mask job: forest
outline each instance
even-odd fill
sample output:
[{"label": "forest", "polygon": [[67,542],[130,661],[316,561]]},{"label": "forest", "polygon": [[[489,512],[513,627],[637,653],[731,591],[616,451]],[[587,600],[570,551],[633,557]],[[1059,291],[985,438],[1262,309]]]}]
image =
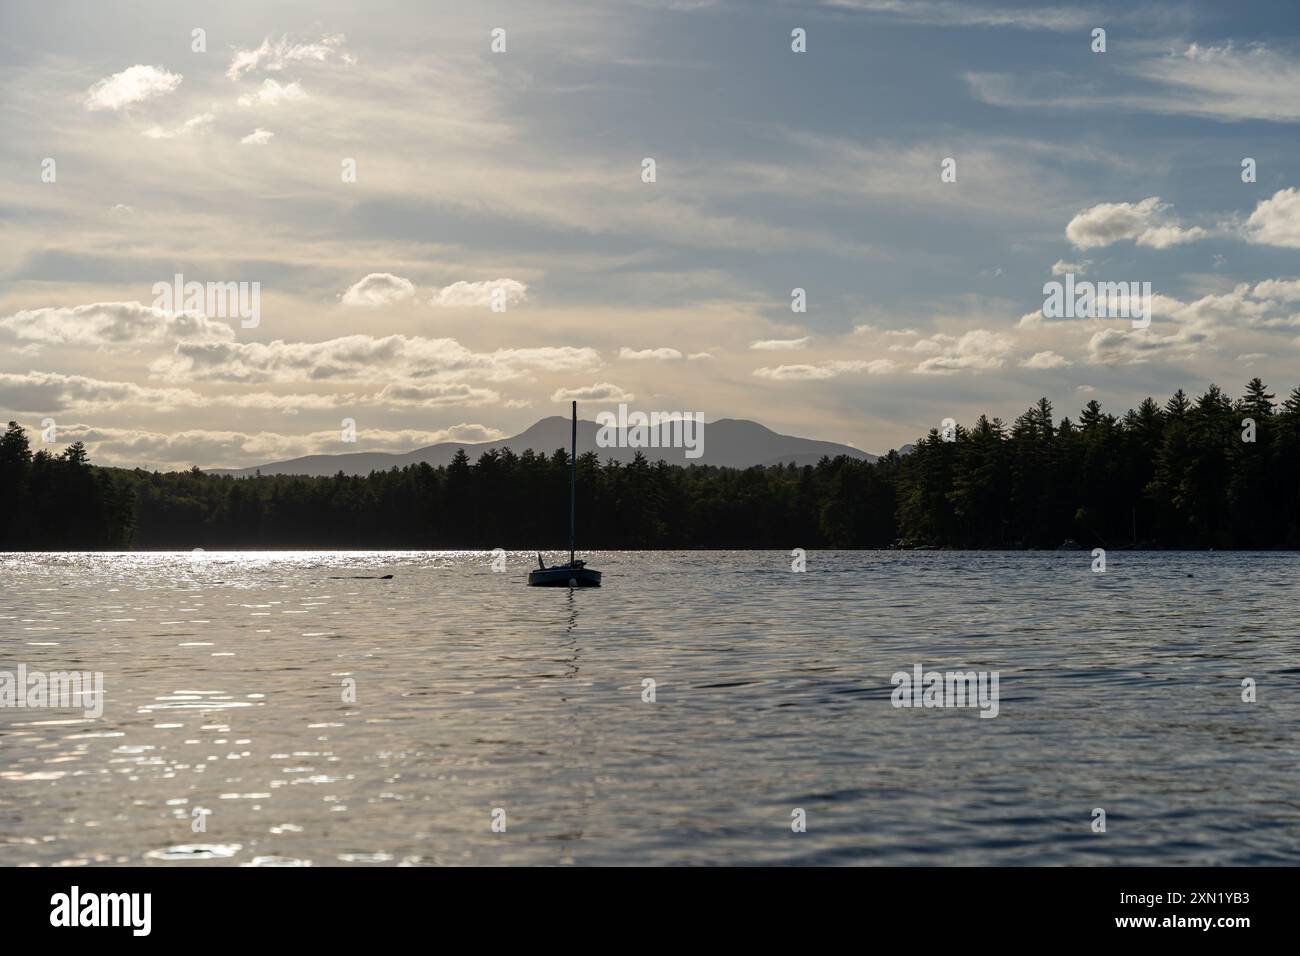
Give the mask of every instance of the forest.
[{"label": "forest", "polygon": [[[1009,424],[984,416],[945,435],[934,429],[905,456],[893,451],[873,463],[841,456],[815,464],[732,469],[635,461],[624,465],[583,453],[577,461],[579,549],[834,548],[1048,549],[1062,547],[1268,549],[1300,549],[1300,386],[1279,404],[1257,377],[1235,401],[1213,384],[1195,400],[1180,390],[1162,405],[1150,398],[1118,418],[1090,400],[1077,417],[1057,419],[1045,397]],[[448,467],[417,465],[357,477],[211,476],[198,470],[164,473],[95,466],[79,442],[56,454],[32,450],[24,429],[11,421],[0,441],[0,550],[381,549],[563,549],[568,540],[568,452],[491,451],[472,461],[462,449]]]}]

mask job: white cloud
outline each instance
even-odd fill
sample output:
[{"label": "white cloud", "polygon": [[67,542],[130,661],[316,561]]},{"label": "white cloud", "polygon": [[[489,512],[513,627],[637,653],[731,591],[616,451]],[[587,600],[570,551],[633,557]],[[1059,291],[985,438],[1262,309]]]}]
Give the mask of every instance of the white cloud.
[{"label": "white cloud", "polygon": [[295,81],[284,84],[268,77],[256,92],[240,96],[238,100],[239,105],[246,108],[256,106],[275,106],[283,102],[302,100],[307,98],[307,94],[300,84]]},{"label": "white cloud", "polygon": [[976,329],[957,336],[940,333],[918,343],[936,346],[941,354],[923,360],[913,371],[922,374],[948,374],[965,370],[993,370],[1002,368],[1013,346],[1012,340],[1007,336],[981,329]]},{"label": "white cloud", "polygon": [[938,333],[933,336],[920,338],[916,341],[911,343],[896,343],[888,347],[890,352],[909,352],[917,354],[930,354],[937,353],[943,350],[945,342],[956,342],[956,337]]},{"label": "white cloud", "polygon": [[504,301],[507,306],[515,305],[526,301],[527,287],[525,283],[507,278],[475,282],[459,281],[433,292],[429,304],[438,307],[491,306],[494,290],[500,289],[504,295]]},{"label": "white cloud", "polygon": [[189,389],[164,389],[144,387],[128,382],[105,381],[78,375],[31,371],[26,373],[0,373],[0,407],[27,412],[56,412],[68,409],[95,409],[125,405],[146,405],[163,410],[185,405],[194,406],[204,401],[201,395]]},{"label": "white cloud", "polygon": [[342,295],[342,303],[347,306],[374,307],[387,305],[415,297],[415,286],[410,280],[388,273],[370,273],[353,285]]},{"label": "white cloud", "polygon": [[340,393],[336,394],[278,394],[241,390],[235,393],[207,394],[186,388],[140,386],[132,382],[103,380],[86,376],[30,371],[25,373],[0,373],[0,407],[33,412],[54,412],[68,410],[91,413],[131,406],[157,411],[168,411],[179,408],[198,409],[217,407],[275,411],[294,414],[301,410],[325,410],[343,407],[405,405],[431,407],[495,403],[499,397],[496,392],[460,384],[405,387],[390,385],[377,394]]},{"label": "white cloud", "polygon": [[203,380],[232,382],[349,381],[397,380],[426,382],[473,374],[492,382],[519,378],[532,370],[563,372],[599,367],[601,358],[594,348],[569,346],[495,350],[491,352],[474,352],[453,339],[431,339],[418,336],[394,335],[376,337],[358,334],[317,342],[179,342],[173,354],[152,363],[150,372],[169,381]]},{"label": "white cloud", "polygon": [[291,42],[286,35],[274,41],[268,36],[258,48],[236,50],[226,75],[231,79],[237,79],[244,73],[260,71],[279,72],[291,64],[322,63],[335,59],[349,65],[355,62],[354,58],[342,49],[345,38],[343,34],[325,35],[317,42]]},{"label": "white cloud", "polygon": [[443,437],[432,443],[455,441],[461,441],[469,443],[479,443],[493,441],[506,437],[505,433],[495,428],[477,424],[470,424],[462,423],[442,430]]},{"label": "white cloud", "polygon": [[1033,369],[1053,369],[1067,367],[1073,364],[1057,352],[1048,350],[1038,352],[1019,363],[1021,367]]},{"label": "white cloud", "polygon": [[806,348],[812,339],[809,335],[798,339],[780,340],[762,340],[751,342],[750,348],[754,350],[798,350]]},{"label": "white cloud", "polygon": [[206,113],[192,117],[179,126],[168,130],[156,124],[143,132],[144,136],[153,139],[166,139],[183,138],[192,135],[204,135],[210,132],[216,117],[214,113]]},{"label": "white cloud", "polygon": [[1167,296],[1159,295],[1153,297],[1152,308],[1155,318],[1194,325],[1214,332],[1245,328],[1268,329],[1288,329],[1300,326],[1300,316],[1284,304],[1290,296],[1293,280],[1266,280],[1253,287],[1246,283],[1238,284],[1231,292],[1209,294],[1188,303]]},{"label": "white cloud", "polygon": [[1140,64],[1138,71],[1144,77],[1167,85],[1170,90],[1154,103],[1164,111],[1204,116],[1235,122],[1251,118],[1292,123],[1300,118],[1300,61],[1260,46],[1243,49],[1229,44],[1220,47],[1192,44],[1182,53],[1174,53]]},{"label": "white cloud", "polygon": [[1145,330],[1110,328],[1096,332],[1088,342],[1089,361],[1095,364],[1111,365],[1144,363],[1154,358],[1187,358],[1194,354],[1198,346],[1211,336],[1205,331],[1188,326],[1180,326],[1171,332],[1160,332],[1153,327]]},{"label": "white cloud", "polygon": [[1079,76],[1056,72],[1016,75],[1008,73],[968,72],[964,77],[973,94],[983,102],[1009,108],[1128,110],[1201,117],[1226,122],[1253,120],[1292,122],[1300,120],[1300,61],[1295,56],[1273,51],[1261,45],[1243,49],[1229,43],[1221,47],[1192,45],[1182,52],[1171,52],[1157,56],[1144,56],[1138,51],[1119,66],[1126,82],[1109,87],[1099,85],[1097,76]]},{"label": "white cloud", "polygon": [[635,350],[623,346],[619,353],[619,358],[625,360],[651,360],[662,361],[679,360],[684,357],[679,350],[666,347]]},{"label": "white cloud", "polygon": [[754,376],[781,381],[814,380],[822,380],[856,372],[865,372],[870,375],[886,374],[895,370],[897,364],[887,358],[876,360],[844,360],[828,361],[816,364],[781,365],[774,368],[762,367],[754,370]]},{"label": "white cloud", "polygon": [[[459,281],[443,288],[433,289],[430,294],[429,304],[438,307],[485,307],[493,305],[493,290],[501,289],[506,307],[527,301],[527,285],[516,280],[504,278],[495,280],[476,282]],[[350,287],[342,296],[343,304],[351,306],[371,306],[386,305],[413,297],[416,293],[416,287],[410,280],[388,273],[371,273]]]},{"label": "white cloud", "polygon": [[1285,301],[1300,301],[1300,279],[1269,279],[1257,283],[1251,292],[1255,297]]},{"label": "white cloud", "polygon": [[1242,328],[1263,329],[1300,326],[1300,316],[1276,315],[1277,303],[1253,298],[1249,284],[1240,284],[1231,293],[1207,295],[1191,302],[1185,302],[1163,295],[1154,296],[1152,302],[1153,323],[1148,329],[1137,330],[1127,327],[1108,327],[1094,333],[1088,343],[1088,362],[1095,364],[1112,365],[1139,364],[1154,360],[1187,360],[1195,358],[1203,349],[1213,347],[1221,336],[1228,333],[1238,334]]},{"label": "white cloud", "polygon": [[619,386],[609,383],[599,383],[588,386],[573,388],[559,388],[551,396],[552,401],[559,402],[577,401],[588,402],[629,402],[635,399],[635,395],[626,391]]},{"label": "white cloud", "polygon": [[172,73],[163,68],[137,64],[121,72],[99,80],[89,88],[87,97],[84,103],[85,109],[92,111],[104,110],[117,111],[125,107],[174,91],[181,83],[184,77],[180,74]]},{"label": "white cloud", "polygon": [[826,5],[880,15],[906,22],[948,27],[969,26],[1062,32],[1080,30],[1096,22],[1097,15],[1083,8],[1040,6],[992,6],[956,0],[821,0]]},{"label": "white cloud", "polygon": [[474,387],[463,383],[416,384],[397,384],[389,383],[372,399],[376,403],[402,406],[411,405],[430,408],[454,405],[472,405],[495,404],[500,401],[500,395],[495,390]]},{"label": "white cloud", "polygon": [[1300,193],[1293,187],[1276,192],[1270,199],[1260,201],[1246,222],[1245,232],[1247,239],[1254,243],[1300,249]]},{"label": "white cloud", "polygon": [[1069,262],[1062,260],[1058,260],[1051,266],[1051,271],[1052,275],[1059,276],[1069,274],[1073,274],[1077,276],[1081,276],[1085,275],[1092,264],[1092,260],[1084,260],[1077,262]]},{"label": "white cloud", "polygon": [[1150,197],[1135,204],[1125,202],[1098,204],[1077,214],[1066,227],[1066,236],[1076,248],[1083,249],[1105,246],[1123,240],[1133,240],[1139,245],[1162,249],[1203,238],[1208,234],[1201,227],[1183,228],[1176,222],[1164,218],[1169,205],[1161,203],[1159,197]]},{"label": "white cloud", "polygon": [[259,127],[254,130],[254,132],[242,138],[240,142],[245,145],[266,145],[274,135],[273,132]]},{"label": "white cloud", "polygon": [[174,313],[152,308],[137,302],[106,302],[73,307],[51,307],[20,311],[0,320],[0,328],[10,332],[19,339],[48,344],[121,347],[175,342],[228,342],[235,337],[230,325],[209,319],[197,312]]}]

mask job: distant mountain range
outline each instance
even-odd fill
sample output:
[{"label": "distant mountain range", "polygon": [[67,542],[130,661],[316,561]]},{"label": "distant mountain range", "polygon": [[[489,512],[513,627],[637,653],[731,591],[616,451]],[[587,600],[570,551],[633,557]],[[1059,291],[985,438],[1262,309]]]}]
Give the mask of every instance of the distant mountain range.
[{"label": "distant mountain range", "polygon": [[[778,434],[764,426],[749,420],[723,419],[703,425],[702,455],[687,460],[684,448],[664,448],[596,447],[596,437],[600,426],[592,421],[578,421],[578,453],[596,452],[602,462],[611,459],[629,463],[638,450],[651,462],[662,460],[676,465],[701,464],[741,468],[791,463],[798,465],[814,464],[824,456],[844,456],[872,461],[877,457],[847,445]],[[527,449],[550,455],[558,448],[569,448],[571,421],[566,417],[554,416],[542,419],[518,435],[481,443],[445,442],[403,453],[364,452],[314,455],[238,469],[207,469],[207,474],[249,477],[255,474],[325,476],[337,474],[358,475],[424,462],[434,467],[449,465],[458,450],[463,448],[473,462],[486,451],[508,447],[517,454]],[[900,452],[910,451],[912,446],[904,446]]]}]

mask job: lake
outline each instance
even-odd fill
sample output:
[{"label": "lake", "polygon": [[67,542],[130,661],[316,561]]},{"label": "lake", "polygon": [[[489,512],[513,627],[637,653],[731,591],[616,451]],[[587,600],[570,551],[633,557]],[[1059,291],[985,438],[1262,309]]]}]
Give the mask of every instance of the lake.
[{"label": "lake", "polygon": [[[103,672],[103,716],[72,709],[0,707],[0,864],[312,865],[567,864],[1275,864],[1300,862],[1299,554],[1109,552],[1105,573],[1094,573],[1089,552],[809,552],[806,573],[793,573],[788,552],[586,553],[605,578],[601,590],[526,588],[533,553],[510,553],[500,574],[486,552],[275,552],[0,555],[0,670]],[[894,707],[892,674],[922,670],[998,672],[997,717],[973,707]],[[1243,679],[1254,680],[1254,702],[1243,701]]]}]

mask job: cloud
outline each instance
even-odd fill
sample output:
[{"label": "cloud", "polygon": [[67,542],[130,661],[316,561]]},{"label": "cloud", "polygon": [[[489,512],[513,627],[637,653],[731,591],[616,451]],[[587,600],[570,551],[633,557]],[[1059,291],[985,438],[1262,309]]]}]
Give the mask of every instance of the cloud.
[{"label": "cloud", "polygon": [[[516,280],[504,278],[495,280],[476,282],[459,281],[445,287],[433,289],[430,294],[429,304],[435,307],[485,307],[493,305],[493,291],[500,289],[505,306],[515,305],[526,301],[527,285]],[[387,305],[413,297],[416,293],[416,286],[410,280],[388,273],[371,273],[348,289],[342,296],[343,304],[351,306],[372,306]]]},{"label": "cloud", "polygon": [[1289,123],[1300,120],[1300,100],[1295,95],[1300,86],[1300,60],[1291,55],[1273,51],[1261,45],[1242,49],[1229,44],[1217,47],[1192,44],[1185,49],[1154,56],[1135,55],[1119,65],[1122,83],[1108,89],[1096,74],[1081,76],[1049,71],[1021,76],[1006,73],[970,72],[963,75],[973,95],[983,102],[1007,108],[1122,110],[1192,116],[1227,122],[1258,120]]},{"label": "cloud", "polygon": [[1038,352],[1019,363],[1021,367],[1033,369],[1054,369],[1072,366],[1071,362],[1055,351],[1048,350]]},{"label": "cloud", "polygon": [[216,118],[214,113],[206,113],[192,117],[179,126],[169,130],[157,125],[145,130],[142,135],[152,139],[166,139],[183,138],[192,135],[204,135],[210,132]]},{"label": "cloud", "polygon": [[271,78],[266,78],[256,93],[242,95],[238,99],[239,106],[247,108],[257,106],[276,106],[281,103],[306,99],[308,95],[298,82],[294,81],[283,85]]},{"label": "cloud", "polygon": [[1175,52],[1141,64],[1137,70],[1142,77],[1168,85],[1169,91],[1158,102],[1162,111],[1197,115],[1231,121],[1258,119],[1285,122],[1300,120],[1300,102],[1296,94],[1300,87],[1300,61],[1260,46],[1243,49],[1229,43],[1222,46],[1201,46],[1194,43],[1181,53]]},{"label": "cloud", "polygon": [[895,370],[897,364],[887,359],[872,360],[840,360],[823,362],[818,364],[783,365],[774,368],[762,367],[754,370],[754,376],[781,381],[818,380],[828,379],[855,372],[865,372],[870,375],[886,374]]},{"label": "cloud", "polygon": [[164,410],[183,405],[198,405],[204,398],[190,389],[162,389],[140,386],[133,383],[104,381],[78,375],[31,371],[26,373],[0,373],[0,407],[27,412],[55,412],[67,409],[93,409],[125,405],[146,405]]},{"label": "cloud", "polygon": [[[232,394],[205,394],[186,388],[142,386],[131,382],[103,380],[81,375],[30,371],[25,373],[0,373],[0,408],[46,413],[68,410],[90,413],[130,406],[165,412],[180,408],[203,409],[217,407],[276,411],[293,414],[301,410],[320,410],[363,405],[387,405],[396,403],[382,392],[377,394],[278,394],[242,391]],[[458,397],[462,402],[409,402],[405,404],[488,404],[497,397],[495,392],[463,386],[445,385],[445,397]]]},{"label": "cloud", "polygon": [[1291,248],[1300,248],[1300,193],[1294,187],[1276,192],[1270,199],[1260,201],[1246,222],[1245,234],[1249,242]]},{"label": "cloud", "polygon": [[798,339],[780,340],[762,340],[751,342],[750,349],[757,350],[798,350],[806,348],[812,339],[809,335]]},{"label": "cloud", "polygon": [[1091,364],[1113,365],[1140,364],[1155,360],[1186,360],[1195,358],[1203,348],[1212,347],[1221,335],[1245,328],[1267,329],[1293,327],[1300,323],[1300,317],[1276,315],[1277,303],[1256,298],[1248,284],[1240,284],[1231,293],[1206,295],[1189,303],[1163,295],[1154,296],[1152,302],[1153,323],[1149,328],[1140,330],[1122,327],[1108,327],[1094,333],[1087,344],[1088,360]]},{"label": "cloud", "polygon": [[504,303],[508,306],[526,302],[527,287],[525,283],[507,278],[475,282],[459,281],[433,292],[429,304],[438,307],[491,306],[494,290],[501,290]]},{"label": "cloud", "polygon": [[410,280],[388,273],[370,273],[353,285],[342,295],[342,303],[347,306],[360,307],[374,307],[387,305],[415,297],[415,286]]},{"label": "cloud", "polygon": [[1199,345],[1211,337],[1207,332],[1188,326],[1180,326],[1172,332],[1164,333],[1157,331],[1154,327],[1144,330],[1128,330],[1117,328],[1109,328],[1096,332],[1088,342],[1089,362],[1096,364],[1111,365],[1144,363],[1157,357],[1186,358],[1191,356]]},{"label": "cloud", "polygon": [[1265,280],[1252,287],[1246,283],[1238,284],[1231,292],[1209,294],[1187,303],[1168,296],[1158,295],[1153,298],[1153,313],[1156,318],[1194,325],[1212,332],[1226,331],[1244,328],[1289,330],[1300,326],[1300,318],[1287,303],[1295,297],[1297,280]]},{"label": "cloud", "polygon": [[600,366],[599,354],[594,348],[569,346],[494,350],[476,353],[450,338],[435,339],[397,334],[381,337],[357,334],[318,342],[179,342],[173,354],[153,362],[150,373],[169,381],[201,380],[233,382],[348,381],[396,380],[426,382],[473,373],[491,382],[520,378],[531,370],[567,372]]},{"label": "cloud", "polygon": [[666,361],[683,359],[683,355],[679,350],[666,347],[635,350],[623,346],[619,353],[619,358],[625,360],[645,360]]},{"label": "cloud", "polygon": [[1007,336],[981,329],[976,329],[957,336],[940,333],[918,342],[917,346],[926,345],[925,349],[913,347],[913,352],[934,349],[940,353],[924,360],[913,370],[918,374],[948,374],[965,370],[995,370],[1003,367],[1006,358],[1014,346],[1012,340]]},{"label": "cloud", "polygon": [[99,80],[90,87],[84,105],[85,109],[91,111],[107,110],[118,111],[124,108],[173,91],[182,83],[183,76],[158,67],[137,64],[121,72]]},{"label": "cloud", "polygon": [[1257,283],[1251,292],[1255,297],[1285,301],[1300,301],[1300,279],[1269,279]]},{"label": "cloud", "polygon": [[273,132],[259,127],[252,133],[244,137],[240,141],[242,145],[266,145],[274,135]]},{"label": "cloud", "polygon": [[198,312],[171,312],[146,306],[138,302],[106,302],[72,307],[51,307],[20,311],[0,320],[0,329],[7,330],[19,339],[46,344],[121,347],[176,342],[225,342],[234,339],[234,331],[229,324],[210,320]]},{"label": "cloud", "polygon": [[1067,262],[1063,260],[1058,260],[1051,266],[1051,274],[1057,276],[1072,274],[1079,276],[1086,275],[1088,270],[1092,264],[1092,260],[1083,260],[1079,262]]},{"label": "cloud", "polygon": [[968,26],[1063,32],[1079,30],[1098,22],[1098,14],[1085,8],[1018,6],[990,6],[963,0],[821,0],[825,5],[867,13],[883,15],[898,21],[948,27]]},{"label": "cloud", "polygon": [[609,383],[600,383],[576,388],[559,388],[551,395],[551,400],[557,402],[575,401],[592,402],[631,402],[636,396],[616,385]]},{"label": "cloud", "polygon": [[375,403],[407,406],[411,405],[430,408],[454,405],[471,405],[494,404],[500,401],[500,395],[495,390],[474,387],[464,383],[418,384],[395,384],[389,383],[373,399]]},{"label": "cloud", "polygon": [[1066,236],[1076,248],[1083,249],[1105,246],[1123,240],[1133,240],[1139,245],[1162,249],[1203,238],[1208,234],[1200,226],[1184,229],[1174,221],[1165,221],[1164,214],[1169,207],[1157,197],[1151,197],[1134,204],[1125,202],[1098,204],[1077,214],[1066,227]]},{"label": "cloud", "polygon": [[882,332],[885,336],[894,337],[900,337],[915,336],[920,334],[916,330],[911,328],[895,329],[887,329],[881,330],[870,324],[866,323],[854,326],[853,334],[863,335],[871,333]]},{"label": "cloud", "polygon": [[348,65],[354,64],[356,59],[342,49],[345,38],[343,34],[324,35],[317,42],[291,42],[286,34],[274,41],[268,36],[258,48],[236,50],[226,74],[232,80],[238,79],[242,74],[260,71],[269,72],[280,72],[291,64],[324,63],[336,59]]},{"label": "cloud", "polygon": [[462,423],[443,430],[444,438],[439,439],[440,442],[453,441],[461,441],[469,443],[479,443],[497,440],[506,437],[504,433],[498,429],[478,424],[468,424]]}]

